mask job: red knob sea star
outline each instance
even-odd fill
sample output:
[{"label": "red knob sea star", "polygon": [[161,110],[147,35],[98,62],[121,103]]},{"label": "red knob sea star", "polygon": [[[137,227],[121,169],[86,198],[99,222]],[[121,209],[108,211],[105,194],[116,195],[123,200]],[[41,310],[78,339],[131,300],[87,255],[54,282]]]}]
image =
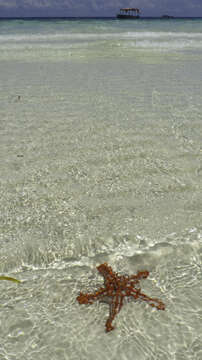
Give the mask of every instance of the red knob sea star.
[{"label": "red knob sea star", "polygon": [[81,304],[92,304],[94,300],[99,300],[100,302],[104,302],[108,303],[110,307],[109,316],[105,324],[106,328],[106,332],[113,330],[112,322],[121,309],[123,305],[123,301],[125,297],[131,297],[135,299],[135,300],[139,299],[148,302],[150,306],[155,307],[159,310],[164,310],[165,306],[163,302],[155,298],[151,298],[141,292],[140,284],[139,280],[147,278],[149,275],[149,271],[141,271],[134,275],[128,276],[119,275],[113,271],[111,267],[106,263],[105,263],[98,266],[97,269],[104,278],[104,287],[99,288],[95,293],[89,294],[85,294],[81,292],[77,298],[77,301]]}]

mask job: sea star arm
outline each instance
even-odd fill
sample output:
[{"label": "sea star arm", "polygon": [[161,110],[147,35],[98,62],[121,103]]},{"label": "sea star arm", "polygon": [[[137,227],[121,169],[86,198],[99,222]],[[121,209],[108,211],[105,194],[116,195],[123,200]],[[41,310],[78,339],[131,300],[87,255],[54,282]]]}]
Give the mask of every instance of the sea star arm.
[{"label": "sea star arm", "polygon": [[158,299],[157,298],[153,298],[149,297],[143,293],[139,292],[138,295],[134,296],[132,295],[135,299],[139,298],[144,301],[148,302],[148,304],[152,307],[154,307],[159,310],[165,310],[165,304]]},{"label": "sea star arm", "polygon": [[93,304],[93,301],[97,299],[101,295],[103,295],[106,291],[106,289],[102,288],[101,287],[98,291],[93,294],[87,294],[80,292],[79,296],[77,298],[77,302],[78,300],[79,304]]},{"label": "sea star arm", "polygon": [[140,271],[135,275],[133,275],[129,276],[129,280],[136,280],[145,279],[149,276],[149,272],[145,270],[146,271]]},{"label": "sea star arm", "polygon": [[109,317],[106,322],[105,327],[106,325],[106,332],[112,331],[114,328],[113,324],[112,326],[112,321],[113,321],[115,317],[121,309],[123,304],[123,300],[124,296],[120,294],[116,294],[115,299],[112,299],[112,301],[110,305],[110,308]]}]

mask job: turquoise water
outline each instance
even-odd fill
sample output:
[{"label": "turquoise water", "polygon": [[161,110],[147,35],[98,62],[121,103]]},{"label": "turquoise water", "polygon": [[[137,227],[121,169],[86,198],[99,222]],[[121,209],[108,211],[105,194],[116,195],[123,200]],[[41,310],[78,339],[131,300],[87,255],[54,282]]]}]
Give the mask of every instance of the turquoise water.
[{"label": "turquoise water", "polygon": [[150,52],[152,50],[169,53],[171,51],[182,52],[184,51],[201,53],[202,48],[201,19],[189,20],[184,20],[180,19],[174,20],[146,20],[142,19],[137,21],[103,20],[81,20],[73,21],[58,20],[46,21],[36,20],[28,21],[18,20],[6,21],[1,20],[0,25],[0,33],[1,59],[12,59],[13,55],[15,60],[38,61],[54,60],[61,61],[73,56],[75,59],[86,58],[90,60],[92,56],[96,57],[123,56],[133,56],[136,51]]},{"label": "turquoise water", "polygon": [[[27,359],[81,360],[88,359],[150,359],[201,360],[202,325],[201,290],[202,147],[202,19],[189,19],[122,21],[121,20],[26,20],[0,21],[0,258],[0,275],[13,276],[23,281],[20,285],[1,281],[0,322],[0,356],[2,360]],[[151,273],[147,280],[141,280],[142,290],[149,295],[161,299],[166,305],[166,311],[158,311],[142,303],[131,302],[125,305],[114,321],[115,330],[107,335],[103,330],[108,314],[108,305],[96,303],[90,306],[80,305],[75,301],[79,291],[93,291],[104,283],[96,270],[96,266],[106,261],[117,271],[124,274],[133,274],[140,270],[147,270]]]}]

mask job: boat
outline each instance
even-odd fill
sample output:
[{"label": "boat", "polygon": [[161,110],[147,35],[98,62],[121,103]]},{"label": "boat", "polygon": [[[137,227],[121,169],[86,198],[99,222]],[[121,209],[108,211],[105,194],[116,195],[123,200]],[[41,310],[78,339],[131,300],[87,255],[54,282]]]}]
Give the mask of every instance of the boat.
[{"label": "boat", "polygon": [[121,8],[119,13],[118,13],[116,17],[119,19],[138,19],[140,17],[139,13],[140,15],[140,10],[137,8]]}]

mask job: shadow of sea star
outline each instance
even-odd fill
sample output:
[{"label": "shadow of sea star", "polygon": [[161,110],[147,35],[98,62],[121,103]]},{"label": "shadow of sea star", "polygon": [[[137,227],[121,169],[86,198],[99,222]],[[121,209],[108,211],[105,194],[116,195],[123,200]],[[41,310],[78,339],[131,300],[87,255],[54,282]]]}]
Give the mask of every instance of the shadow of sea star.
[{"label": "shadow of sea star", "polygon": [[141,292],[140,284],[139,280],[146,279],[149,275],[149,271],[139,271],[136,275],[132,275],[128,276],[119,275],[113,271],[111,267],[106,263],[105,263],[98,266],[97,269],[104,278],[104,287],[99,288],[95,293],[89,294],[85,294],[81,292],[77,298],[78,304],[92,304],[96,300],[107,303],[110,306],[109,317],[106,322],[106,332],[113,330],[112,322],[121,309],[123,305],[123,301],[125,297],[129,298],[131,297],[136,300],[139,299],[148,302],[149,305],[159,310],[164,310],[165,306],[163,302],[155,298],[151,298]]}]

